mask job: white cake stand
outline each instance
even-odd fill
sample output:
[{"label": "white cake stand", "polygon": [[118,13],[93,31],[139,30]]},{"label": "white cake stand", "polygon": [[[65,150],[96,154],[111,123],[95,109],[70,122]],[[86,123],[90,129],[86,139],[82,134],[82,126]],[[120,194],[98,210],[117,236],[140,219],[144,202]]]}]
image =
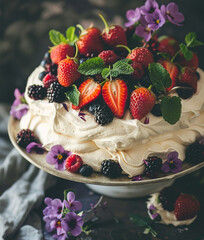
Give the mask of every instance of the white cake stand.
[{"label": "white cake stand", "polygon": [[123,176],[119,178],[115,179],[111,179],[107,178],[102,175],[97,173],[93,173],[90,177],[84,177],[79,174],[56,170],[53,165],[48,164],[45,159],[46,153],[42,155],[32,153],[28,154],[25,150],[17,145],[16,140],[16,135],[20,130],[19,125],[19,121],[14,119],[15,118],[10,117],[8,125],[8,133],[11,141],[14,146],[21,155],[32,164],[50,174],[67,180],[79,182],[84,183],[92,190],[100,194],[116,198],[133,198],[147,196],[152,193],[157,192],[166,187],[171,185],[176,179],[198,170],[204,166],[204,162],[196,165],[191,165],[184,162],[183,167],[183,171],[175,174],[171,174],[161,177],[154,179],[147,179],[140,181],[131,181],[127,176]]}]

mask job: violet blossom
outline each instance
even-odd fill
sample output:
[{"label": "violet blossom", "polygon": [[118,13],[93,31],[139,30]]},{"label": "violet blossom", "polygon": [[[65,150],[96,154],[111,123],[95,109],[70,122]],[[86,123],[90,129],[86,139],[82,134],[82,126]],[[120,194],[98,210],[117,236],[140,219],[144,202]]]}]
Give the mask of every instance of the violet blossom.
[{"label": "violet blossom", "polygon": [[63,150],[65,149],[60,145],[56,145],[54,146],[53,146],[46,156],[46,159],[47,163],[52,164],[50,165],[55,165],[55,168],[58,170],[65,170],[65,162],[66,158],[72,154],[70,151]]},{"label": "violet blossom", "polygon": [[150,214],[151,214],[151,218],[154,220],[158,217],[160,216],[158,212],[157,214],[157,208],[152,204],[151,204],[148,209]]},{"label": "violet blossom", "polygon": [[24,97],[24,93],[21,94],[19,90],[19,89],[16,88],[14,91],[15,100],[14,101],[11,107],[10,114],[12,116],[15,118],[20,120],[27,112],[29,108]]},{"label": "violet blossom", "polygon": [[29,154],[30,153],[33,151],[38,154],[42,154],[46,151],[42,146],[42,144],[34,142],[31,142],[31,143],[27,145],[26,150]]},{"label": "violet blossom", "polygon": [[164,173],[169,173],[169,172],[173,173],[177,173],[181,171],[182,169],[182,162],[178,157],[178,152],[174,151],[174,152],[169,153],[167,157],[167,161],[164,162],[161,169]]},{"label": "violet blossom", "polygon": [[146,19],[148,26],[147,24],[148,28],[149,28],[154,31],[157,30],[165,24],[165,19],[160,10],[158,10],[160,9],[156,10],[151,14],[147,14],[145,17],[145,21]]},{"label": "violet blossom", "polygon": [[83,217],[78,216],[76,213],[72,212],[68,212],[64,218],[61,223],[62,228],[67,232],[70,232],[73,236],[77,236],[81,234],[82,230],[82,228],[81,228],[84,222],[82,218]]},{"label": "violet blossom", "polygon": [[125,23],[125,26],[128,27],[132,26],[133,25],[137,22],[138,22],[141,16],[140,9],[138,8],[134,9],[136,10],[132,10],[132,9],[127,11],[126,16],[126,17],[129,22]]},{"label": "violet blossom", "polygon": [[155,10],[159,8],[159,6],[157,2],[155,1],[157,0],[147,0],[144,5],[145,6],[140,7],[141,14],[145,15],[149,13],[153,13]]},{"label": "violet blossom", "polygon": [[47,216],[52,219],[53,218],[55,218],[60,219],[62,216],[64,207],[64,203],[59,199],[53,199],[53,200],[50,198],[45,198],[44,202],[48,205],[47,206],[43,211],[43,213],[46,217]]},{"label": "violet blossom", "polygon": [[63,220],[56,218],[49,218],[48,216],[44,216],[43,219],[45,222],[45,229],[47,232],[51,232],[56,230],[56,234],[53,235],[53,237],[58,239],[59,240],[63,240],[67,239],[67,235],[65,230],[62,228],[61,221]]},{"label": "violet blossom", "polygon": [[143,38],[144,38],[144,39],[147,43],[150,39],[153,31],[148,27],[148,25],[147,21],[146,21],[144,16],[142,16],[140,20],[140,22],[141,24],[136,27],[136,29],[135,33],[139,36]]},{"label": "violet blossom", "polygon": [[180,12],[179,11],[178,5],[176,3],[172,2],[170,2],[167,6],[163,5],[161,7],[161,11],[164,17],[172,23],[178,26],[182,26],[182,24],[181,24],[184,20],[184,15]]},{"label": "violet blossom", "polygon": [[70,192],[67,193],[67,202],[65,199],[64,202],[65,207],[72,211],[78,211],[82,209],[82,205],[80,201],[75,201],[75,195],[74,193],[70,191]]},{"label": "violet blossom", "polygon": [[132,177],[132,181],[141,181],[142,180],[142,176],[141,175],[137,175],[137,176]]}]

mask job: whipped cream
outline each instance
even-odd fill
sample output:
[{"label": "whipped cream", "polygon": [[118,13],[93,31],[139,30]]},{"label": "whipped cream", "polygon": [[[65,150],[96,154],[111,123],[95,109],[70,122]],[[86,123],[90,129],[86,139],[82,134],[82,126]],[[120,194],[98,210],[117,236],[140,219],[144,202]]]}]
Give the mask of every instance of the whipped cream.
[{"label": "whipped cream", "polygon": [[153,193],[147,202],[147,205],[148,213],[151,219],[153,219],[151,214],[149,210],[150,206],[152,205],[157,209],[155,210],[161,217],[161,219],[160,223],[162,223],[166,225],[173,224],[171,225],[177,226],[188,225],[192,223],[196,218],[198,216],[196,216],[193,218],[185,220],[180,221],[176,219],[176,217],[173,211],[171,212],[163,209],[162,204],[158,201],[159,193]]},{"label": "whipped cream", "polygon": [[112,122],[105,126],[101,126],[96,123],[93,116],[88,112],[84,110],[86,122],[78,116],[79,111],[71,109],[71,104],[67,101],[63,102],[69,107],[67,112],[62,103],[49,103],[47,99],[41,100],[33,100],[27,96],[27,92],[28,86],[35,84],[42,85],[42,82],[38,78],[39,73],[44,70],[41,66],[38,66],[30,76],[28,80],[25,92],[25,97],[29,107],[28,113],[20,120],[20,129],[27,128],[32,129],[48,152],[52,146],[60,144],[66,149],[81,156],[84,163],[89,164],[96,171],[100,171],[102,161],[106,159],[113,159],[119,162],[122,168],[124,173],[130,177],[144,173],[144,167],[143,160],[150,155],[156,155],[162,158],[164,163],[169,152],[178,151],[180,160],[184,160],[186,146],[193,142],[197,139],[204,135],[204,111],[202,107],[204,100],[203,96],[204,92],[204,75],[203,71],[199,70],[201,77],[198,83],[198,91],[193,97],[186,100],[182,100],[182,112],[180,120],[176,124],[172,125],[168,123],[161,117],[156,117],[148,113],[149,120],[149,124],[145,124],[141,121],[132,118],[128,109],[123,119],[114,118]]}]

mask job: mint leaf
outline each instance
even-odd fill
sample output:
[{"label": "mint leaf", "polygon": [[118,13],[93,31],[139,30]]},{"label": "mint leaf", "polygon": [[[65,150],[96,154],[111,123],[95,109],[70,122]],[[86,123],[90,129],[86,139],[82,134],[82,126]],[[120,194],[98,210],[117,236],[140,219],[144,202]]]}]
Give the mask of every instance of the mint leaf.
[{"label": "mint leaf", "polygon": [[63,34],[62,34],[58,31],[54,30],[50,30],[49,33],[50,41],[55,45],[59,45],[61,43],[66,43],[66,40]]},{"label": "mint leaf", "polygon": [[87,60],[79,66],[78,71],[79,72],[82,74],[87,75],[91,75],[100,74],[105,67],[104,61],[99,57],[95,57]]},{"label": "mint leaf", "polygon": [[190,32],[185,36],[185,40],[187,47],[191,46],[191,44],[195,41],[196,37],[197,37],[195,32]]},{"label": "mint leaf", "polygon": [[190,50],[188,48],[185,44],[182,43],[179,45],[182,52],[184,56],[184,57],[187,61],[192,59],[193,55],[193,52]]},{"label": "mint leaf", "polygon": [[79,101],[80,93],[77,88],[76,85],[73,85],[69,87],[69,89],[65,94],[67,98],[73,105],[77,106],[79,105]]},{"label": "mint leaf", "polygon": [[175,96],[172,97],[166,96],[162,98],[161,103],[161,109],[162,115],[165,121],[166,121],[171,124],[175,124],[179,119],[181,114],[181,99],[179,97]]},{"label": "mint leaf", "polygon": [[102,71],[102,77],[105,79],[109,77],[110,73],[110,68],[104,68]]},{"label": "mint leaf", "polygon": [[71,45],[75,45],[74,44],[78,39],[77,35],[75,33],[75,27],[73,26],[69,26],[71,27],[67,28],[66,33],[67,42]]},{"label": "mint leaf", "polygon": [[130,216],[130,220],[138,226],[141,227],[148,227],[149,223],[150,225],[151,220],[148,218],[146,218],[142,216],[135,214],[131,214]]},{"label": "mint leaf", "polygon": [[163,92],[167,91],[165,89],[171,86],[172,82],[172,81],[168,72],[161,64],[157,63],[150,63],[148,67],[149,72],[149,76],[152,83],[154,85],[158,92]]},{"label": "mint leaf", "polygon": [[129,75],[130,74],[134,72],[134,69],[133,68],[129,63],[133,62],[129,59],[122,59],[124,60],[120,60],[113,64],[113,69],[111,69],[111,73],[112,77],[116,77],[121,74]]}]

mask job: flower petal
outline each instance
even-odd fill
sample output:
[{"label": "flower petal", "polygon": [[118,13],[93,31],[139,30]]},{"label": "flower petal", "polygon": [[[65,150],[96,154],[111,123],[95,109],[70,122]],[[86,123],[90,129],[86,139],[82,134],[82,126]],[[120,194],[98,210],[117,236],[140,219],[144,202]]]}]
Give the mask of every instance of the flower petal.
[{"label": "flower petal", "polygon": [[167,161],[165,162],[164,162],[161,168],[162,172],[167,173],[170,171],[169,163]]},{"label": "flower petal", "polygon": [[79,236],[81,234],[82,230],[80,226],[75,226],[75,228],[71,230],[71,234],[74,236]]},{"label": "flower petal", "polygon": [[57,160],[58,159],[53,157],[55,156],[52,151],[49,151],[46,156],[46,162],[52,165],[56,164]]},{"label": "flower petal", "polygon": [[45,150],[42,146],[42,144],[34,142],[31,142],[31,143],[27,145],[26,150],[28,153],[32,153],[30,152],[34,151],[38,154],[43,154]]},{"label": "flower petal", "polygon": [[72,203],[70,207],[70,210],[77,211],[81,210],[82,208],[82,203],[79,201],[76,201],[72,202]]},{"label": "flower petal", "polygon": [[71,203],[75,200],[75,196],[74,192],[70,191],[67,193],[67,199],[69,203]]}]

